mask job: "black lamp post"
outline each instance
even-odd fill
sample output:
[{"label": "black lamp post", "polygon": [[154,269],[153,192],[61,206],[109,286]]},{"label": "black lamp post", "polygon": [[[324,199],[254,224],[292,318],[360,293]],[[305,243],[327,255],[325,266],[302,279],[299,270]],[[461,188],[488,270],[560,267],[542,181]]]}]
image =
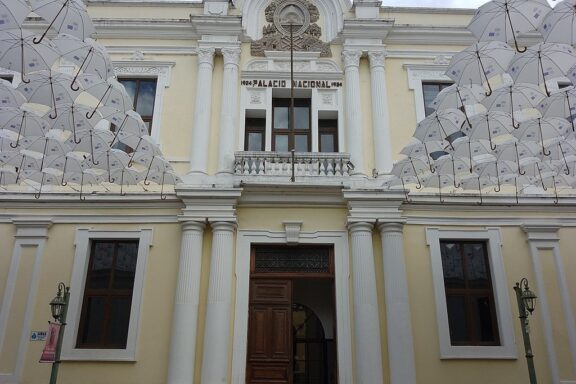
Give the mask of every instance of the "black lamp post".
[{"label": "black lamp post", "polygon": [[70,287],[67,287],[64,283],[60,282],[58,285],[58,289],[56,297],[50,302],[50,305],[52,316],[56,322],[60,324],[60,329],[58,337],[55,355],[55,360],[52,366],[50,380],[50,384],[56,384],[60,359],[60,355],[64,330],[66,323],[66,319]]},{"label": "black lamp post", "polygon": [[528,287],[528,281],[526,278],[522,278],[520,282],[517,282],[513,288],[514,288],[516,295],[519,311],[519,315],[521,326],[527,363],[528,367],[530,382],[532,384],[537,384],[537,382],[529,333],[529,328],[528,315],[532,314],[535,308],[535,304],[537,297]]}]

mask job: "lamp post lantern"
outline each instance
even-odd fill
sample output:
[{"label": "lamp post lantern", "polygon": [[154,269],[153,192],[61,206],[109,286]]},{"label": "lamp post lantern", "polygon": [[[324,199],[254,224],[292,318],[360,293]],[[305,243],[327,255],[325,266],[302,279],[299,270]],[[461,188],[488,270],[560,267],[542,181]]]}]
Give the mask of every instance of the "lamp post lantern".
[{"label": "lamp post lantern", "polygon": [[70,292],[70,288],[63,283],[61,281],[58,285],[58,289],[56,297],[50,302],[50,305],[52,316],[57,323],[60,324],[60,329],[57,342],[55,357],[52,367],[49,384],[56,384],[60,359],[60,355],[64,330],[66,323],[67,310]]},{"label": "lamp post lantern", "polygon": [[516,296],[519,310],[519,314],[525,350],[525,355],[527,362],[530,381],[530,384],[537,384],[537,380],[535,370],[533,359],[533,355],[530,338],[528,316],[532,314],[535,308],[535,304],[537,297],[528,287],[528,279],[523,278],[515,284],[514,289]]}]

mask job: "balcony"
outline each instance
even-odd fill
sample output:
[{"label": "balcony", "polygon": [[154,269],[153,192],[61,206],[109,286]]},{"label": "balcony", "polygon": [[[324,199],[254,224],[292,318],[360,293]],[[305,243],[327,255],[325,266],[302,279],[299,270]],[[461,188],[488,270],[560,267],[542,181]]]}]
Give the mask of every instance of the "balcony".
[{"label": "balcony", "polygon": [[335,177],[337,178],[349,176],[354,167],[350,160],[350,155],[346,153],[295,152],[276,152],[244,151],[235,153],[235,175],[240,176],[264,176],[307,177],[322,177],[326,178]]}]

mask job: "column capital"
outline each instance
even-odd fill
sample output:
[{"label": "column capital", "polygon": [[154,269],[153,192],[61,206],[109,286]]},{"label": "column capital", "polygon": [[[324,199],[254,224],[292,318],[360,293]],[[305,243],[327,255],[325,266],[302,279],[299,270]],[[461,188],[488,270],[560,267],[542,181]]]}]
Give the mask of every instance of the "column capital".
[{"label": "column capital", "polygon": [[542,224],[535,224],[533,225],[522,225],[522,229],[526,234],[528,240],[531,241],[559,241],[558,232],[561,227],[556,225]]},{"label": "column capital", "polygon": [[225,66],[229,65],[233,65],[238,66],[240,59],[241,50],[240,47],[224,47],[220,49],[224,60],[224,64]]},{"label": "column capital", "polygon": [[182,217],[178,220],[180,220],[183,232],[186,231],[197,231],[201,232],[205,230],[206,224],[205,223],[201,221],[188,219],[184,217]]},{"label": "column capital", "polygon": [[347,226],[348,226],[348,228],[351,233],[360,232],[372,232],[374,225],[373,223],[366,221],[359,221],[357,222],[349,222]]},{"label": "column capital", "polygon": [[51,217],[13,217],[12,222],[15,226],[17,230],[15,237],[20,238],[45,238],[48,234],[48,230],[51,226],[53,222]]},{"label": "column capital", "polygon": [[211,227],[214,231],[224,231],[233,232],[237,226],[235,221],[225,221],[217,220],[211,221],[209,218],[209,222]]},{"label": "column capital", "polygon": [[382,49],[380,50],[374,50],[368,51],[368,55],[370,66],[370,68],[385,67],[385,58],[386,58],[388,54],[386,50]]},{"label": "column capital", "polygon": [[354,67],[358,68],[359,66],[360,57],[362,56],[362,50],[346,49],[342,52],[342,56],[344,63],[344,65],[346,69],[349,67]]},{"label": "column capital", "polygon": [[213,66],[214,55],[215,53],[215,48],[213,47],[199,47],[197,50],[198,57],[198,61],[199,65],[203,64],[207,64],[211,66]]},{"label": "column capital", "polygon": [[403,233],[404,222],[377,222],[377,227],[380,231],[382,233]]}]

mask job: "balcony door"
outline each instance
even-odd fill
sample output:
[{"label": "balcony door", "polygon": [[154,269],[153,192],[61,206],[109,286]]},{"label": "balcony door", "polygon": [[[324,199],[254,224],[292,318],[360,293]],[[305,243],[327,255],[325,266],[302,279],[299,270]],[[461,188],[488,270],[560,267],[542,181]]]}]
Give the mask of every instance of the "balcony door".
[{"label": "balcony door", "polygon": [[287,152],[293,149],[297,152],[311,152],[311,104],[309,98],[300,98],[294,99],[294,126],[291,130],[290,117],[290,98],[273,98],[272,137],[272,150],[279,152]]}]

